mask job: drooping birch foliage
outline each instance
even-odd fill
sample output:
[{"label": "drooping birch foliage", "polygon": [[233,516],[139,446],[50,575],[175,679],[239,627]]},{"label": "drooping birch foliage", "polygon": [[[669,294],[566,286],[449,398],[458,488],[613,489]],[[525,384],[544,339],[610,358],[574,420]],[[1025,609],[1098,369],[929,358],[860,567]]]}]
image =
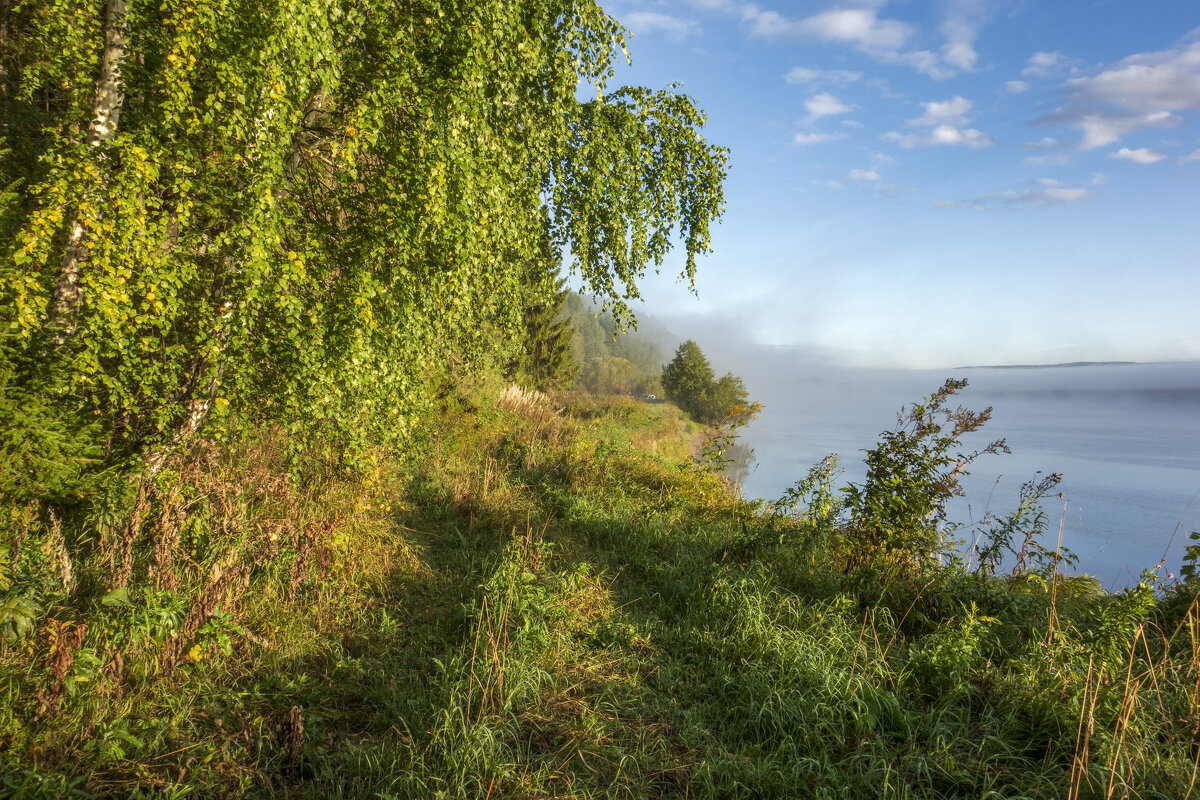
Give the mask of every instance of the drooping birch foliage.
[{"label": "drooping birch foliage", "polygon": [[520,267],[536,256],[546,223],[587,286],[621,305],[676,240],[685,246],[684,279],[694,278],[695,257],[709,249],[709,225],[722,211],[726,153],[700,137],[703,114],[674,90],[603,90],[624,45],[621,27],[590,0],[14,0],[5,4],[0,59],[0,178],[14,189],[4,210],[0,282],[7,357],[53,371],[71,388],[59,401],[103,422],[111,439],[143,453],[151,468],[167,449],[231,407],[245,419],[283,422],[299,432],[333,434],[351,442],[405,435],[422,404],[427,380],[451,357],[469,362],[521,330]]}]

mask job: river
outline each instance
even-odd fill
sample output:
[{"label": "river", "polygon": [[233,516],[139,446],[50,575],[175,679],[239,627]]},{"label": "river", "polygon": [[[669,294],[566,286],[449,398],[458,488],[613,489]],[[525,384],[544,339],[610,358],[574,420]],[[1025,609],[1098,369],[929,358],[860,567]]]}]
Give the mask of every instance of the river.
[{"label": "river", "polygon": [[989,510],[1002,515],[1015,508],[1020,485],[1041,473],[1062,473],[1061,493],[1046,500],[1052,549],[1058,538],[1080,558],[1074,570],[1094,575],[1111,590],[1135,583],[1143,569],[1164,562],[1159,574],[1178,573],[1190,532],[1200,530],[1200,362],[1161,364],[1128,364],[1022,368],[968,368],[934,371],[795,368],[747,378],[752,394],[765,403],[764,413],[741,434],[743,443],[754,450],[754,460],[742,482],[746,496],[776,499],[828,453],[840,454],[842,484],[864,478],[863,450],[872,447],[881,431],[894,427],[898,408],[928,395],[950,377],[965,378],[970,382],[958,402],[976,411],[991,404],[995,412],[984,430],[965,439],[966,450],[977,449],[993,439],[1005,438],[1013,453],[982,456],[963,483],[968,496],[951,502],[950,518],[965,524],[959,534],[969,536],[970,524]]}]

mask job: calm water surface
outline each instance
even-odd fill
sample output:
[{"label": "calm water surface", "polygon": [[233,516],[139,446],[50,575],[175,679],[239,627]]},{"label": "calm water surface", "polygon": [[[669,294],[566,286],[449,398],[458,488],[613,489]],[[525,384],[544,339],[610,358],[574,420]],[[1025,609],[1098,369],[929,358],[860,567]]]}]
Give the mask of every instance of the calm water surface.
[{"label": "calm water surface", "polygon": [[980,457],[964,484],[968,496],[951,504],[951,518],[968,524],[989,510],[1000,515],[1014,510],[1020,486],[1041,472],[1062,472],[1061,496],[1046,500],[1052,548],[1061,528],[1063,543],[1080,557],[1076,570],[1097,576],[1111,589],[1134,583],[1143,569],[1165,560],[1164,572],[1177,572],[1191,531],[1200,530],[1200,363],[1014,369],[968,369],[937,371],[798,370],[748,382],[767,408],[741,439],[754,450],[756,464],[742,483],[746,496],[776,499],[828,453],[840,454],[843,483],[863,478],[862,451],[873,446],[880,431],[893,427],[900,406],[929,395],[948,377],[968,378],[970,384],[958,399],[970,409],[995,408],[991,422],[964,445],[973,451],[1002,436],[1014,452]]}]

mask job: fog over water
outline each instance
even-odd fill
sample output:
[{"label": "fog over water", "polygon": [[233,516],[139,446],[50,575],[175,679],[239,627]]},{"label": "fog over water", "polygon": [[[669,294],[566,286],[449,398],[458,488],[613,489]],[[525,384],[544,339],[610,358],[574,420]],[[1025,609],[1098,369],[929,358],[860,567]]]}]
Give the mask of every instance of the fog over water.
[{"label": "fog over water", "polygon": [[968,379],[970,386],[959,395],[959,403],[974,410],[994,406],[992,421],[964,441],[965,451],[977,450],[996,438],[1005,438],[1013,453],[981,456],[964,482],[968,494],[949,508],[951,519],[968,524],[988,511],[1004,515],[1015,509],[1020,486],[1040,473],[1062,472],[1061,497],[1047,498],[1051,548],[1062,529],[1063,543],[1080,557],[1076,570],[1097,576],[1110,589],[1135,583],[1142,569],[1167,559],[1163,572],[1177,572],[1191,531],[1200,530],[1200,362],[994,369],[894,370],[835,367],[796,350],[751,347],[724,336],[697,336],[719,374],[730,369],[744,378],[752,397],[766,403],[763,415],[744,431],[742,441],[754,450],[755,463],[742,485],[746,496],[776,499],[828,453],[840,454],[841,485],[864,478],[863,451],[873,446],[880,432],[894,427],[899,408],[927,396],[950,377]]}]

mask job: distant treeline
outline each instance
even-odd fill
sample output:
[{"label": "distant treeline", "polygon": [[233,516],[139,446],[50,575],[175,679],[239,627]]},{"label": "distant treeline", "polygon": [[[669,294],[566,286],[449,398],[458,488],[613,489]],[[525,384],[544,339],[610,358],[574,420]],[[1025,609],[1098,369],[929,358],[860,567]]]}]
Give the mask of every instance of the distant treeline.
[{"label": "distant treeline", "polygon": [[597,394],[662,395],[661,374],[672,345],[672,335],[653,319],[639,321],[639,328],[622,331],[612,315],[578,293],[572,292],[564,300],[563,313],[569,317],[575,328],[573,343],[579,368],[574,386]]}]

